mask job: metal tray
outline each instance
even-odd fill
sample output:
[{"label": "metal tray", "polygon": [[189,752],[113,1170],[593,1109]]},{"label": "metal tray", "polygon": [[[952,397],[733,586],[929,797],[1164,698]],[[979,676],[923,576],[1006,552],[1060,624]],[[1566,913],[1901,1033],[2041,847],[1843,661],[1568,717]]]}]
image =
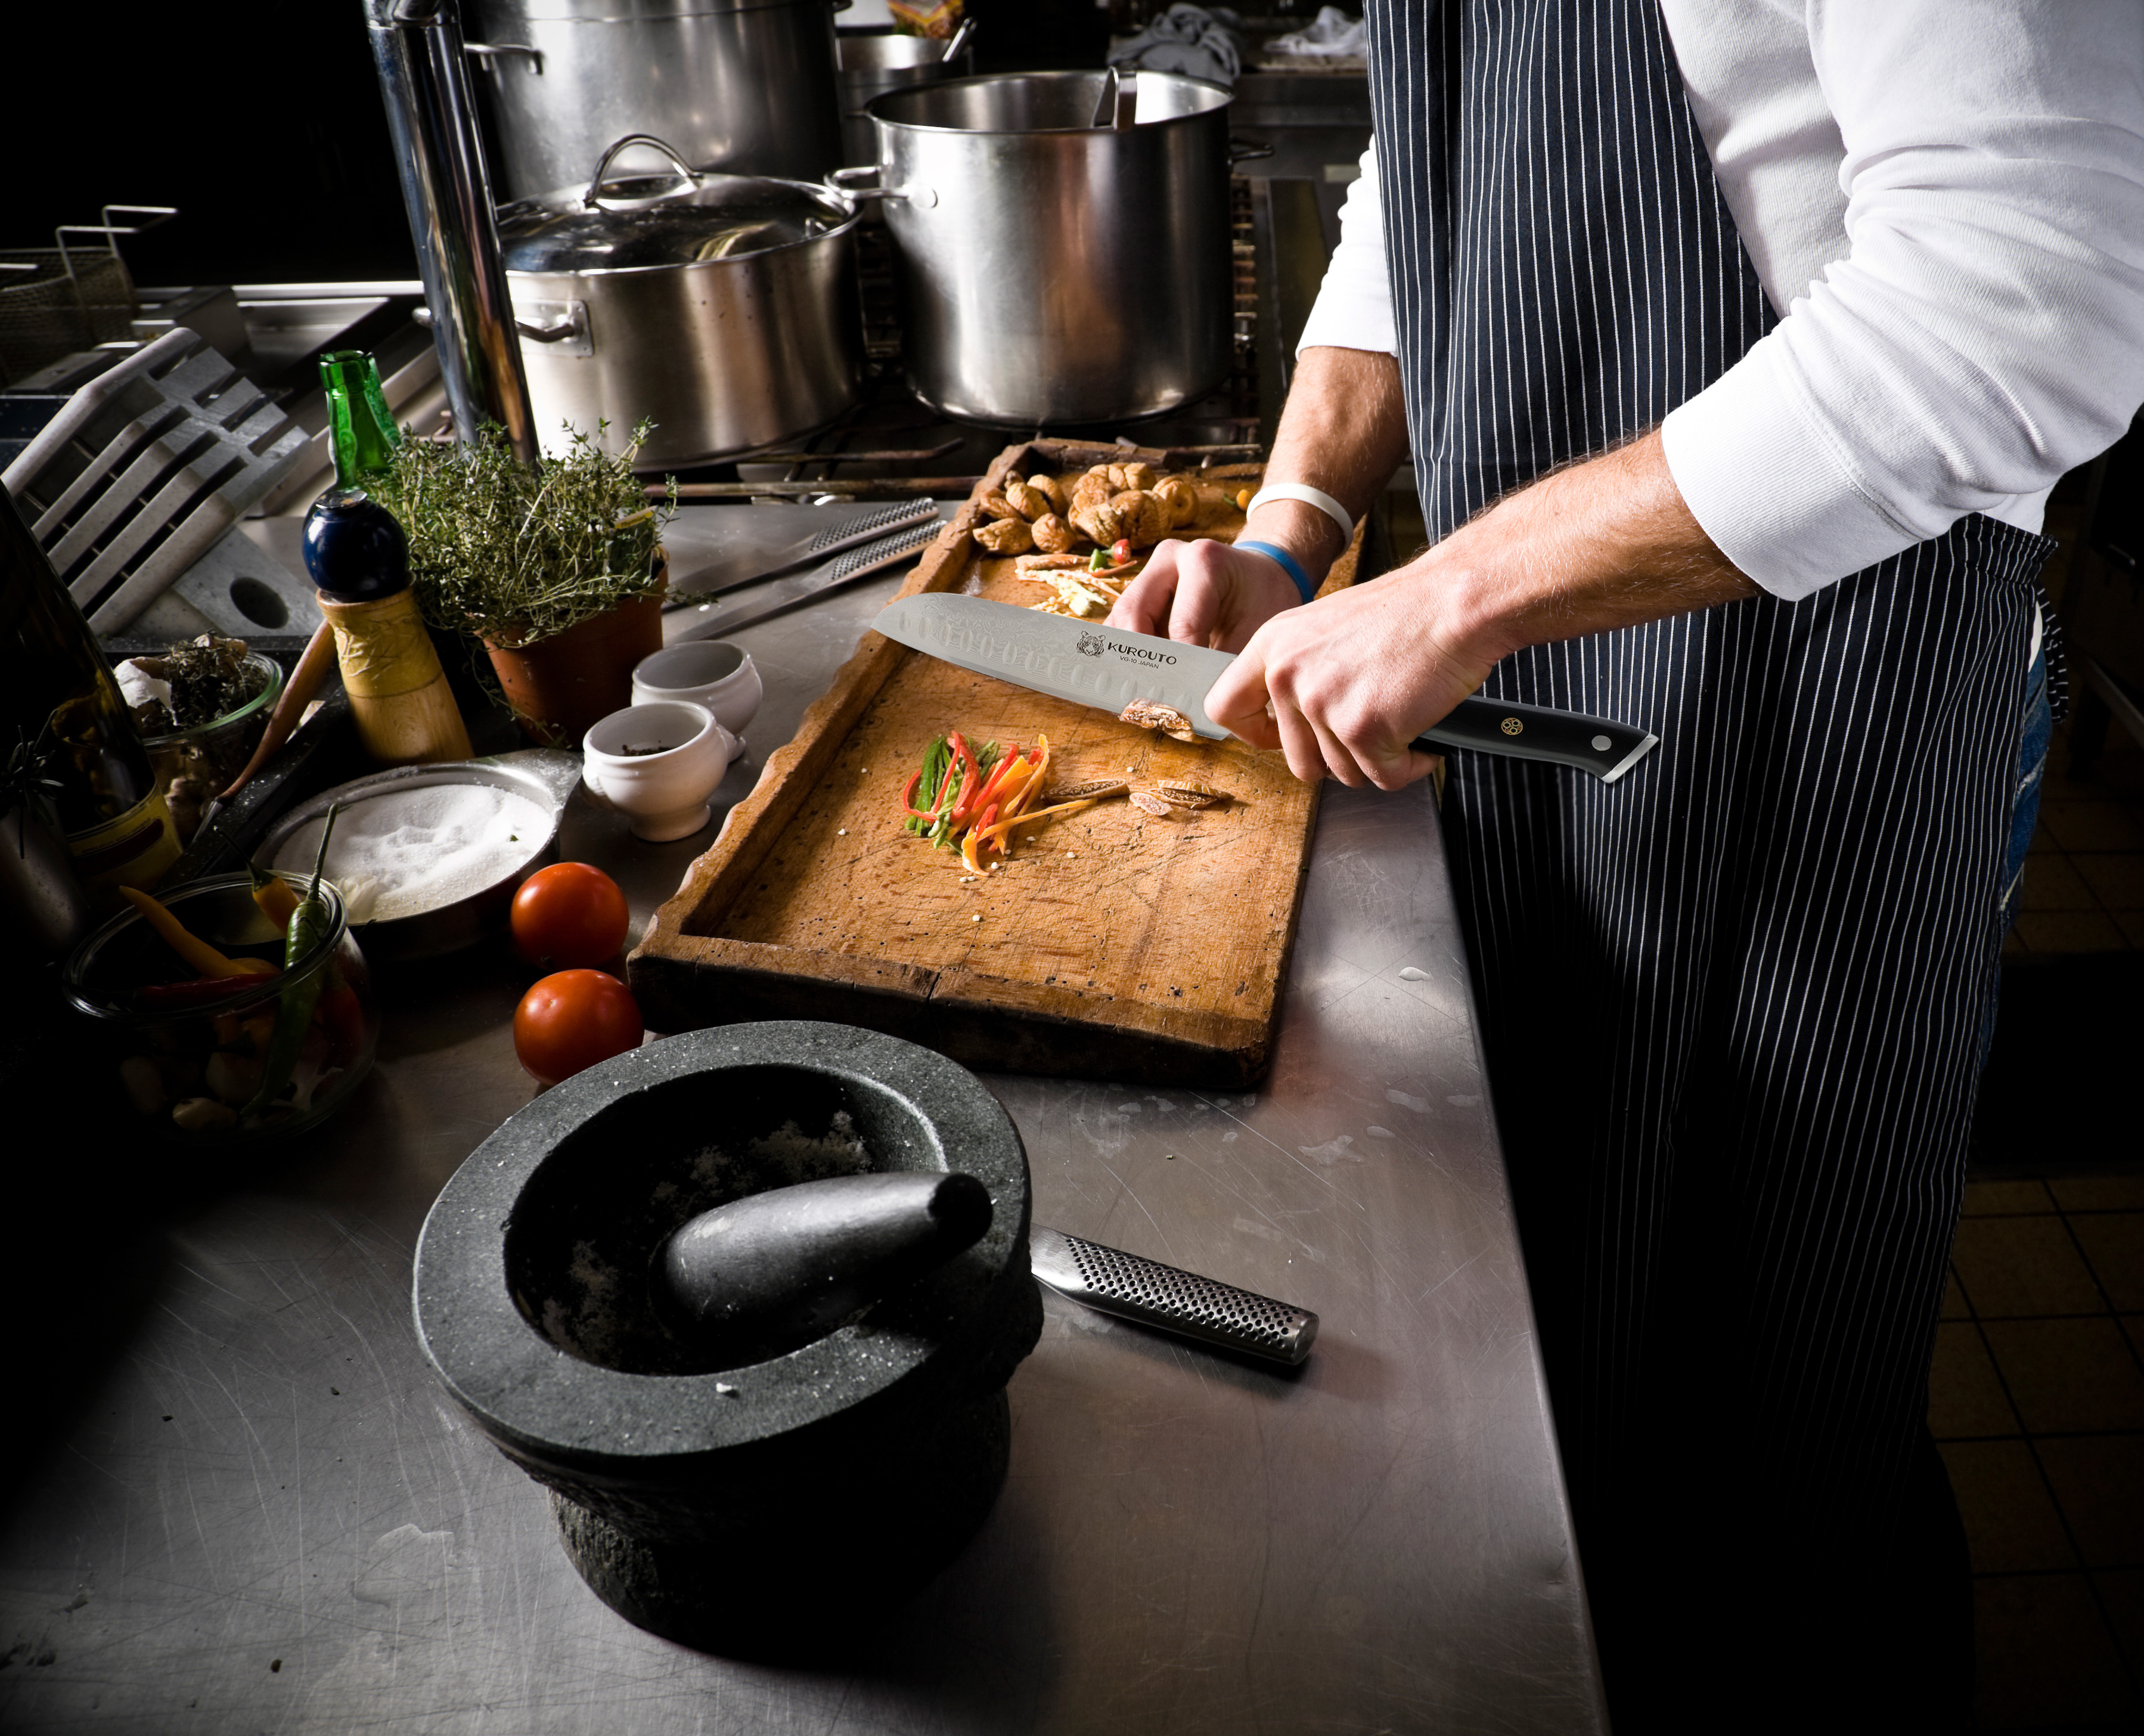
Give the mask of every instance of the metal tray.
[{"label": "metal tray", "polygon": [[504,928],[514,893],[531,873],[557,859],[558,838],[567,803],[580,779],[583,762],[577,754],[546,749],[526,749],[469,760],[397,768],[366,776],[322,792],[290,810],[266,834],[255,854],[257,863],[270,863],[285,840],[309,820],[324,816],[336,802],[356,803],[390,791],[444,784],[472,784],[506,789],[537,802],[550,816],[549,829],[539,848],[514,871],[474,895],[416,915],[351,926],[368,958],[377,963],[427,958],[459,950]]}]

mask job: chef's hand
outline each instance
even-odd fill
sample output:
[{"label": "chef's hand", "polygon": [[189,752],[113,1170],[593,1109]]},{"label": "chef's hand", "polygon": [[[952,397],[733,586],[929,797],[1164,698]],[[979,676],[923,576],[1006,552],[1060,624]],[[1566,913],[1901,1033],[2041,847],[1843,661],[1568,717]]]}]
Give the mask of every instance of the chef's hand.
[{"label": "chef's hand", "polygon": [[1160,545],[1109,613],[1108,625],[1232,652],[1239,651],[1263,622],[1301,601],[1293,580],[1270,556],[1236,550],[1224,543],[1204,540],[1194,542],[1169,541]]},{"label": "chef's hand", "polygon": [[1294,775],[1308,783],[1332,777],[1346,784],[1396,790],[1434,770],[1437,758],[1410,744],[1481,684],[1496,658],[1450,639],[1448,612],[1437,608],[1437,579],[1417,563],[1385,577],[1329,595],[1267,620],[1206,696],[1205,707],[1213,720],[1255,747],[1282,749]]},{"label": "chef's hand", "polygon": [[1655,430],[1601,456],[1546,476],[1511,495],[1392,574],[1267,619],[1205,699],[1211,719],[1256,747],[1282,749],[1298,778],[1396,789],[1427,773],[1435,759],[1409,744],[1478,686],[1497,661],[1517,649],[1684,614],[1759,593],[1705,533],[1676,488]]},{"label": "chef's hand", "polygon": [[[1232,652],[1240,651],[1263,623],[1303,602],[1292,578],[1270,555],[1210,540],[1162,543],[1107,618],[1109,625]],[[1318,509],[1289,499],[1261,504],[1238,540],[1266,541],[1286,550],[1309,576],[1320,581],[1344,545],[1335,523]]]}]

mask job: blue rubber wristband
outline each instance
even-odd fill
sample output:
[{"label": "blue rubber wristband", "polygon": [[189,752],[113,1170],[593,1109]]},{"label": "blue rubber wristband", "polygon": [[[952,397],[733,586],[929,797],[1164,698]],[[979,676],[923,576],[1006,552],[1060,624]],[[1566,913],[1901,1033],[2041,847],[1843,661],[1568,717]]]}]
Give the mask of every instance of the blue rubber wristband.
[{"label": "blue rubber wristband", "polygon": [[1299,564],[1283,549],[1273,544],[1260,540],[1239,540],[1233,545],[1233,548],[1254,551],[1266,555],[1279,565],[1298,589],[1303,602],[1308,603],[1315,596],[1318,588]]}]

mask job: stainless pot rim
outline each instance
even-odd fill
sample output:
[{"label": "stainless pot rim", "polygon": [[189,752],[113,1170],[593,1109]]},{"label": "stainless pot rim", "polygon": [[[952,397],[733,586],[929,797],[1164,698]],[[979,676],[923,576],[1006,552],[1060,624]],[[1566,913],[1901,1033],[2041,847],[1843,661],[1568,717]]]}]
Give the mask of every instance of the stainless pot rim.
[{"label": "stainless pot rim", "polygon": [[[799,236],[746,252],[708,260],[674,260],[623,266],[563,265],[505,266],[509,278],[622,278],[674,272],[696,272],[738,265],[754,260],[771,260],[783,254],[835,241],[852,234],[861,217],[860,203],[840,187],[768,177],[737,177],[700,171],[702,181],[717,180],[777,188],[804,196],[813,202],[842,212],[840,221],[816,235]],[[510,245],[504,230],[511,212],[566,205],[578,208],[585,189],[577,187],[553,190],[499,208],[502,243]]]},{"label": "stainless pot rim", "polygon": [[[1114,129],[1088,125],[1043,127],[991,127],[959,126],[905,120],[883,111],[902,105],[943,102],[961,89],[1015,82],[1099,82],[1108,75],[1089,70],[985,74],[908,85],[872,99],[862,112],[876,124],[900,132],[953,137],[1053,137],[1114,135]],[[1203,120],[1233,102],[1236,92],[1228,85],[1187,74],[1140,71],[1139,77],[1214,92],[1222,99],[1196,111],[1140,123],[1130,130],[1139,135]]]},{"label": "stainless pot rim", "polygon": [[[488,3],[472,7],[468,25],[472,32],[480,27],[500,35],[521,24],[544,23],[635,25],[743,12],[829,6],[829,0],[489,0]],[[839,11],[847,0],[835,0],[829,11]]]}]

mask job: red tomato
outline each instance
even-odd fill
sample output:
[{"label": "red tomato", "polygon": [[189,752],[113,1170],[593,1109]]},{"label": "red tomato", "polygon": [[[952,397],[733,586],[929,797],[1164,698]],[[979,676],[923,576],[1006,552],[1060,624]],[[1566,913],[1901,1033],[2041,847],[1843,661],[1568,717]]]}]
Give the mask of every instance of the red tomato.
[{"label": "red tomato", "polygon": [[529,963],[549,969],[600,966],[616,956],[626,937],[629,918],[626,898],[614,881],[600,869],[583,863],[563,862],[540,869],[519,888],[511,907],[511,931],[519,950]]},{"label": "red tomato", "polygon": [[591,969],[574,969],[545,977],[530,987],[516,1009],[514,1024],[516,1055],[524,1068],[544,1086],[553,1085],[580,1071],[637,1047],[644,1032],[641,1014],[628,987],[616,977]]}]

